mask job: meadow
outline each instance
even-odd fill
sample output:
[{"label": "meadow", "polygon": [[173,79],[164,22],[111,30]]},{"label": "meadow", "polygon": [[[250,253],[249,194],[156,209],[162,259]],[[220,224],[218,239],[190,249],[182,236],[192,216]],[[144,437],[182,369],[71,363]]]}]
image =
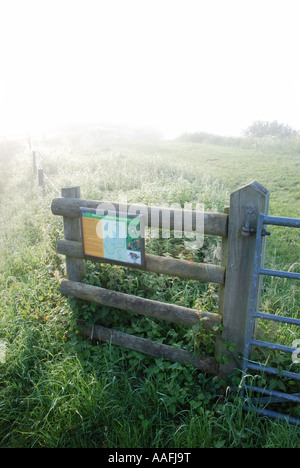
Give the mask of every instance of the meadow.
[{"label": "meadow", "polygon": [[[5,345],[5,358],[0,363],[0,447],[199,448],[300,447],[300,428],[243,411],[243,403],[238,391],[241,375],[239,371],[226,378],[203,374],[191,366],[154,358],[108,344],[81,339],[75,321],[80,318],[165,343],[180,346],[190,351],[200,348],[208,356],[214,351],[214,336],[205,330],[195,328],[187,329],[83,302],[72,302],[60,294],[59,281],[65,274],[64,258],[56,253],[56,241],[63,236],[62,218],[51,215],[50,205],[61,186],[80,185],[82,198],[133,202],[149,204],[204,203],[205,211],[222,211],[229,202],[230,192],[256,179],[270,190],[270,215],[300,217],[300,140],[288,140],[284,142],[233,142],[219,144],[182,141],[82,143],[80,147],[64,143],[36,142],[36,148],[41,166],[54,184],[42,191],[33,173],[31,152],[25,146],[9,157],[0,159],[0,212],[1,218],[0,249],[0,342]],[[102,265],[87,262],[86,282],[116,290],[191,307],[198,305],[208,311],[216,311],[218,302],[217,286],[133,270],[118,266]],[[266,266],[300,272],[300,233],[272,227],[272,234],[267,243]],[[271,313],[286,313],[299,318],[300,290],[295,281],[269,279],[264,284],[262,294],[262,308]],[[215,237],[205,238],[203,248],[193,251],[184,251],[181,239],[157,239],[149,237],[146,242],[146,252],[215,263],[220,262],[220,241]],[[262,327],[259,332],[290,346],[292,341],[300,337],[295,327]],[[279,366],[289,365],[281,355],[262,355],[262,359],[276,361]],[[271,384],[277,389],[292,388],[292,383],[274,379]],[[294,364],[294,370],[299,372],[300,364]]]}]

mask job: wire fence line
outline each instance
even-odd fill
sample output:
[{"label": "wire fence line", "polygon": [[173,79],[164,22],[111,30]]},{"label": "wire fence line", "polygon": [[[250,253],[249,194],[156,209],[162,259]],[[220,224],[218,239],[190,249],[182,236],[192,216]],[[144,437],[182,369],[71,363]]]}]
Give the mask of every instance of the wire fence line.
[{"label": "wire fence line", "polygon": [[[37,156],[37,153],[34,149],[32,152],[33,167],[33,171],[36,176],[38,181],[38,185],[49,192],[50,192],[49,184],[56,192],[60,194],[61,193],[57,186],[55,184],[44,171],[39,160]],[[45,183],[47,180],[48,184]]]},{"label": "wire fence line", "polygon": [[45,173],[44,172],[44,176],[55,190],[60,194],[60,191],[57,187]]}]

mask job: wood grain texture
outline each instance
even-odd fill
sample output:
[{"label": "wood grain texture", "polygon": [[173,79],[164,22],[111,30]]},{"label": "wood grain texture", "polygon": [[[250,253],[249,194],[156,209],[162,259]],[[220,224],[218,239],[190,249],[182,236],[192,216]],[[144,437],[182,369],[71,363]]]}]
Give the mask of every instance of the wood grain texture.
[{"label": "wood grain texture", "polygon": [[195,357],[188,352],[179,348],[172,346],[154,342],[148,339],[138,337],[122,332],[96,325],[93,327],[88,327],[83,324],[85,323],[79,323],[80,332],[84,337],[97,340],[111,343],[113,345],[120,346],[152,356],[159,358],[164,358],[174,362],[178,362],[183,363],[187,362],[204,372],[217,375],[218,371],[218,365],[213,357]]},{"label": "wood grain texture", "polygon": [[[237,368],[241,368],[241,363],[238,356],[244,354],[246,333],[248,318],[254,261],[255,245],[256,241],[255,234],[245,238],[242,234],[242,229],[248,220],[251,228],[256,228],[259,213],[267,214],[269,203],[269,191],[260,184],[255,181],[231,193],[230,201],[228,235],[228,241],[226,247],[228,253],[225,253],[227,266],[222,308],[218,310],[223,316],[223,329],[222,339],[226,342],[232,342],[236,345],[234,353],[230,358],[230,363],[222,368],[224,373],[228,373]],[[263,259],[264,249],[262,252],[262,261]]]},{"label": "wood grain texture", "polygon": [[[145,254],[145,268],[142,268],[146,271],[189,279],[201,282],[224,283],[224,267],[218,265],[199,263],[168,257]],[[81,242],[62,240],[58,240],[57,245],[57,249],[58,253],[72,257],[84,258],[83,247]],[[101,259],[93,258],[93,261],[101,263],[105,263],[105,260]],[[134,269],[134,264],[130,266]],[[112,262],[106,261],[107,264]]]},{"label": "wood grain texture", "polygon": [[[149,227],[162,228],[167,228],[162,220],[170,220],[168,226],[171,230],[175,228],[182,231],[199,233],[202,234],[204,228],[204,234],[219,236],[223,237],[227,235],[228,225],[228,214],[222,213],[204,212],[202,221],[197,223],[197,212],[188,210],[185,210],[186,218],[189,222],[178,222],[181,218],[182,210],[168,208],[152,207],[136,204],[125,204],[121,205],[117,202],[110,202],[73,198],[54,198],[51,205],[52,214],[57,215],[66,216],[75,218],[80,216],[80,207],[96,209],[100,206],[102,207],[106,204],[117,211],[125,211],[134,214],[136,213],[145,214],[145,225]],[[176,225],[174,224],[174,220],[177,220]]]},{"label": "wood grain texture", "polygon": [[198,323],[202,323],[204,327],[210,329],[221,322],[221,316],[218,314],[184,307],[173,304],[163,303],[158,301],[147,299],[137,296],[118,292],[65,279],[62,279],[60,287],[61,293],[66,295],[93,302],[106,306],[116,308],[141,315],[147,316],[158,319],[190,326],[194,325]]},{"label": "wood grain texture", "polygon": [[[79,218],[70,217],[66,215],[63,218],[64,232],[64,236],[66,240],[75,241],[79,242],[81,239],[81,229],[80,222]],[[81,281],[84,276],[84,262],[82,258],[75,258],[71,256],[66,256],[66,268],[67,274],[69,279],[75,281]],[[75,196],[76,197],[80,198],[80,189],[79,185],[74,187],[65,187],[61,189],[62,196],[67,198],[71,196],[73,200]]]}]

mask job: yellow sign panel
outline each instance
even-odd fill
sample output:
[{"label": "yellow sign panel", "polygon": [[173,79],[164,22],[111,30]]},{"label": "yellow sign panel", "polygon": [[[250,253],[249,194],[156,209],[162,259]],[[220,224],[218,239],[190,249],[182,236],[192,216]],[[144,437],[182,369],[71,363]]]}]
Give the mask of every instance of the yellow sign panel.
[{"label": "yellow sign panel", "polygon": [[86,255],[100,257],[104,257],[103,239],[97,236],[97,225],[98,229],[102,231],[102,220],[85,217],[82,217],[82,228],[84,240],[84,250]]},{"label": "yellow sign panel", "polygon": [[81,215],[84,255],[100,258],[111,262],[129,265],[139,266],[143,267],[145,263],[144,230],[144,217],[141,215],[129,215],[122,213],[107,212],[99,215],[96,211],[86,208],[81,208]]}]

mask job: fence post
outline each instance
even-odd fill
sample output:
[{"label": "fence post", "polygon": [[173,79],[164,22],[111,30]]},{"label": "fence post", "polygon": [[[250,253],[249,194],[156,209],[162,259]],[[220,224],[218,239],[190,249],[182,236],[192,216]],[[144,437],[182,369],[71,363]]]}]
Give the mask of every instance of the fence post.
[{"label": "fence post", "polygon": [[[251,235],[247,237],[242,235],[242,228],[246,225],[246,221],[250,223],[250,228],[256,228],[259,213],[268,214],[269,198],[269,191],[258,182],[254,181],[232,193],[230,199],[228,233],[228,238],[223,247],[226,249],[223,254],[223,259],[226,263],[225,286],[221,292],[219,313],[223,315],[223,323],[222,342],[236,343],[233,353],[229,353],[229,363],[220,366],[220,371],[224,374],[229,374],[236,368],[241,369],[242,363],[240,359],[244,352],[247,322],[248,316],[253,269],[255,246],[255,235]],[[264,249],[264,243],[263,241],[262,256],[263,261]]]},{"label": "fence post", "polygon": [[38,184],[40,187],[44,187],[44,173],[43,169],[38,169]]},{"label": "fence post", "polygon": [[[228,235],[223,237],[222,236],[221,253],[221,265],[225,270],[224,283],[219,285],[218,309],[218,313],[223,317],[224,313],[225,288],[225,283],[227,263],[228,247]],[[218,332],[216,336],[215,349],[215,355],[217,358],[222,351],[223,351],[222,346],[223,348],[223,343],[221,335]],[[229,206],[227,206],[223,209],[225,214],[229,215]]]},{"label": "fence post", "polygon": [[33,171],[36,176],[37,173],[37,165],[36,156],[36,152],[34,151],[32,151],[33,161]]},{"label": "fence post", "polygon": [[[66,266],[67,276],[69,280],[74,281],[82,281],[84,274],[84,263],[83,259],[66,256]],[[63,216],[64,232],[64,238],[67,240],[77,241],[81,241],[81,232],[80,219],[78,218]],[[61,192],[62,197],[67,198],[80,198],[80,186],[75,186],[73,187],[62,187]]]}]

